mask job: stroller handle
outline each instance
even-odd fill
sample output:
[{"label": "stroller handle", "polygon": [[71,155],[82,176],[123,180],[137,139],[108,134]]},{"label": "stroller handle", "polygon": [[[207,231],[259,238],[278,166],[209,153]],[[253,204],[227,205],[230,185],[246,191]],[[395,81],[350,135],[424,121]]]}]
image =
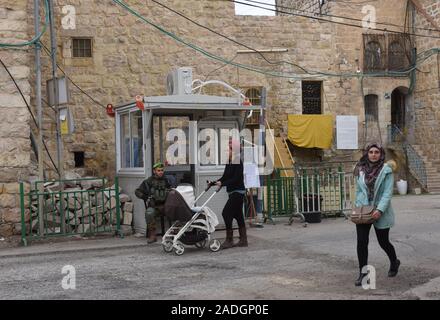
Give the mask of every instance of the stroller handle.
[{"label": "stroller handle", "polygon": [[[208,181],[207,179],[206,183],[207,181],[207,188],[205,189],[205,193],[206,192],[213,186],[217,184],[217,181]],[[222,186],[221,185],[214,191],[217,193],[221,190]]]},{"label": "stroller handle", "polygon": [[[211,189],[211,187],[215,185],[216,183],[216,181],[207,181],[207,186],[203,192],[195,199],[194,203],[198,203],[197,202],[205,193]],[[219,186],[215,191],[214,195],[215,194],[217,193],[221,190],[222,186]]]},{"label": "stroller handle", "polygon": [[207,192],[212,186],[216,185],[216,181],[211,181],[207,180],[206,183],[207,181],[207,187],[206,187],[204,192]]}]

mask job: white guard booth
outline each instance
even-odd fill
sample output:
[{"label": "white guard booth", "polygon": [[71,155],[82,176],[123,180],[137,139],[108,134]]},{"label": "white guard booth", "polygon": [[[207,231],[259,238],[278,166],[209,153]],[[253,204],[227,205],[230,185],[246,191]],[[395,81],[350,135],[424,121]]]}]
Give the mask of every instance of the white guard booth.
[{"label": "white guard booth", "polygon": [[[141,183],[145,179],[152,175],[152,165],[157,161],[162,161],[165,165],[165,175],[174,179],[176,184],[189,183],[195,187],[195,196],[199,195],[206,187],[206,181],[220,178],[224,170],[220,160],[225,150],[218,141],[214,141],[214,155],[210,155],[215,159],[214,163],[202,164],[198,161],[198,151],[201,144],[199,134],[204,129],[208,128],[217,131],[219,138],[224,129],[236,129],[241,130],[245,122],[246,116],[252,110],[262,111],[262,106],[255,106],[243,105],[243,98],[237,94],[233,97],[212,96],[197,94],[193,94],[192,83],[190,93],[174,94],[163,96],[144,97],[140,104],[135,102],[115,107],[116,127],[116,165],[120,188],[134,200],[134,211],[133,220],[135,231],[143,234],[146,228],[144,202],[135,196],[134,191]],[[167,152],[174,141],[167,135],[171,129],[182,129],[178,132],[184,132],[188,139],[185,147],[186,151],[180,159],[174,163],[167,163]],[[224,187],[220,193],[211,200],[208,206],[216,213],[220,223],[219,227],[224,224],[221,212],[227,200],[227,194]],[[214,188],[196,203],[200,206],[214,190]]]}]

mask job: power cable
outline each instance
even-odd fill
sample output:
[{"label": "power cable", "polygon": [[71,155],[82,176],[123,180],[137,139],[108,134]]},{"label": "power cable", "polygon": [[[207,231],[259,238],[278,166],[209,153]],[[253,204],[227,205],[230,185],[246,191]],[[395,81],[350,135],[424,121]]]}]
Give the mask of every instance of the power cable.
[{"label": "power cable", "polygon": [[[86,92],[70,78],[64,70],[57,64],[57,67],[66,77],[77,89],[91,100],[96,104],[101,107],[105,109],[106,107],[102,104],[96,100]],[[49,56],[51,55],[50,51],[44,43],[40,42],[40,43],[45,51]]]},{"label": "power cable", "polygon": [[[241,4],[252,7],[262,9],[269,11],[284,13],[284,14],[289,15],[302,17],[318,21],[331,23],[341,25],[359,28],[364,29],[364,27],[359,25],[352,24],[344,22],[329,20],[317,17],[313,17],[308,15],[300,14],[274,9],[267,8],[260,6],[242,2],[243,1],[231,0],[222,0],[225,1]],[[395,31],[386,29],[374,28],[368,28],[372,30],[385,32],[397,34],[409,35],[417,37],[421,37],[433,39],[440,39],[440,36],[433,36],[425,35],[414,33],[407,33],[399,31]]]},{"label": "power cable", "polygon": [[269,60],[259,51],[249,46],[227,36],[211,28],[206,26],[199,23],[179,12],[155,0],[151,1],[155,3],[180,16],[194,24],[211,32],[232,42],[238,45],[246,48],[256,53],[262,57],[266,62],[273,65],[288,64],[296,67],[308,74],[314,74],[320,72],[308,71],[303,67],[297,64],[289,62],[284,60],[275,62]]},{"label": "power cable", "polygon": [[[36,127],[40,130],[42,130],[43,129],[39,128],[37,122],[25,97],[21,89],[7,67],[1,59],[0,58],[0,62],[10,77],[20,94],[22,98],[25,103],[28,110],[33,120]],[[56,171],[59,173],[58,169],[53,160],[50,154],[46,144],[44,140],[43,139],[43,143],[46,151]]]},{"label": "power cable", "polygon": [[[300,76],[297,74],[290,74],[286,73],[269,71],[252,66],[247,65],[234,62],[229,63],[225,58],[215,55],[177,36],[173,33],[166,30],[162,27],[151,22],[135,10],[121,0],[111,0],[120,6],[149,25],[178,42],[193,49],[214,60],[220,61],[246,70],[251,71],[269,76],[276,77],[294,79],[300,80],[305,78],[304,76]],[[406,76],[417,67],[415,66],[403,71],[391,71],[380,73],[369,73],[364,76],[374,77]],[[324,76],[343,77],[356,77],[358,78],[364,74],[358,73],[337,74],[320,72],[319,74]],[[429,56],[436,50],[440,50],[437,47],[423,52]]]},{"label": "power cable", "polygon": [[42,28],[41,32],[32,39],[31,40],[20,43],[15,44],[9,43],[0,43],[0,48],[17,48],[27,46],[34,44],[39,41],[39,40],[43,35],[46,32],[47,26],[49,23],[49,5],[48,0],[45,0],[45,22]]},{"label": "power cable", "polygon": [[[311,12],[306,11],[314,5],[314,4],[305,9],[296,9],[292,7],[290,7],[274,4],[266,4],[262,2],[254,0],[245,0],[246,2],[260,4],[277,8],[287,9],[289,10],[296,11],[304,13],[309,13]],[[350,20],[351,21],[364,22],[364,20],[345,16],[334,15],[322,13],[318,15],[334,18]],[[405,28],[405,24],[403,26],[391,23],[379,22],[375,22],[376,24],[381,25],[390,26],[400,28]],[[426,28],[415,27],[413,28],[426,31],[439,32],[440,32],[440,30],[436,29]],[[347,3],[345,2],[340,2],[343,3]],[[367,1],[370,2],[372,1]]]}]

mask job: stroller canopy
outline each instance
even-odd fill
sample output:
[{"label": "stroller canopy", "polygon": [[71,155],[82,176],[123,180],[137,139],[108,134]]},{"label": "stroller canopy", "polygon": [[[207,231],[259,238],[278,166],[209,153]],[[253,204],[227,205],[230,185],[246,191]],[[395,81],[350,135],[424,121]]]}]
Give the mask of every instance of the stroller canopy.
[{"label": "stroller canopy", "polygon": [[169,193],[166,199],[164,206],[164,215],[168,218],[173,221],[187,222],[192,218],[193,214],[192,210],[187,203],[184,198],[176,189],[172,189]]}]

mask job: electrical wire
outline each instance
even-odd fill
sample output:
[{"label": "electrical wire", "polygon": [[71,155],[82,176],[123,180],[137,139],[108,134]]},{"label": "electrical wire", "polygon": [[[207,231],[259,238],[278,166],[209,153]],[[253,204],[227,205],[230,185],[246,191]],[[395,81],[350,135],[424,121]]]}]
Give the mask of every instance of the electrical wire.
[{"label": "electrical wire", "polygon": [[[246,2],[260,4],[270,6],[272,7],[286,9],[296,11],[304,13],[311,13],[307,11],[307,10],[314,5],[312,5],[305,9],[297,9],[290,7],[274,4],[267,4],[260,1],[252,0],[245,0]],[[344,16],[334,15],[322,13],[319,14],[319,15],[328,17],[348,20],[353,21],[362,22],[365,20]],[[405,28],[405,24],[403,26],[391,23],[379,22],[374,22],[378,25],[390,26],[400,28]],[[414,29],[424,30],[425,31],[440,32],[439,28],[437,29],[414,27]],[[341,0],[341,3],[349,3],[347,2],[342,2]],[[370,2],[372,1],[367,1]]]},{"label": "electrical wire", "polygon": [[[37,122],[25,97],[21,89],[13,76],[10,72],[8,68],[0,58],[0,62],[10,77],[16,87],[24,102],[31,116],[36,127],[40,130],[42,129],[38,127],[38,126]],[[43,139],[43,144],[48,155],[52,163],[52,164],[59,175],[59,171],[52,158],[46,144],[44,140]]]},{"label": "electrical wire", "polygon": [[[121,0],[111,0],[144,22],[180,43],[193,49],[214,60],[220,61],[246,70],[251,71],[269,76],[301,80],[306,77],[296,74],[269,71],[252,66],[247,65],[234,62],[229,62],[224,58],[213,54],[179,37],[173,33],[166,30],[162,27],[153,23]],[[416,65],[406,70],[400,71],[391,71],[380,73],[369,73],[364,75],[370,77],[383,77],[406,76],[418,67]],[[356,77],[365,76],[361,73],[352,73],[340,74],[320,72],[319,75],[334,77]],[[430,50],[439,50],[438,48]]]},{"label": "electrical wire", "polygon": [[[364,29],[363,26],[342,22],[325,19],[317,17],[313,17],[308,15],[300,14],[274,9],[267,8],[260,6],[251,4],[236,0],[222,0],[225,1],[232,2],[238,4],[240,4],[256,8],[263,9],[269,11],[277,12],[289,15],[302,17],[318,21],[331,23],[341,25],[359,28]],[[428,38],[433,39],[440,39],[440,36],[434,36],[424,35],[416,33],[407,33],[399,31],[395,31],[386,29],[376,28],[368,28],[371,30],[379,31],[397,34],[411,35],[411,36]]]},{"label": "electrical wire", "polygon": [[[91,96],[86,92],[68,76],[66,72],[57,64],[57,67],[66,77],[78,90],[86,96],[97,105],[105,109],[106,109],[106,107]],[[50,56],[51,56],[50,50],[47,47],[44,43],[40,42],[39,42],[42,46],[46,53]]]},{"label": "electrical wire", "polygon": [[229,63],[226,64],[226,63],[215,69],[211,71],[206,75],[204,81],[202,82],[206,82],[211,74],[212,74],[227,66],[237,58],[238,54],[235,54],[233,58],[228,61]]},{"label": "electrical wire", "polygon": [[45,0],[45,22],[43,25],[41,32],[32,39],[31,40],[20,43],[15,44],[7,43],[0,43],[0,48],[16,48],[28,46],[37,43],[39,40],[44,34],[46,32],[47,26],[49,23],[49,7],[48,0]]},{"label": "electrical wire", "polygon": [[246,48],[256,53],[262,57],[266,62],[273,65],[288,64],[298,68],[308,74],[319,74],[319,72],[309,71],[303,67],[295,63],[289,62],[284,60],[280,61],[274,62],[266,58],[266,56],[262,53],[256,49],[249,46],[229,37],[213,29],[199,23],[179,12],[155,0],[151,1],[155,3],[180,16],[194,24],[226,39],[238,45]]}]

